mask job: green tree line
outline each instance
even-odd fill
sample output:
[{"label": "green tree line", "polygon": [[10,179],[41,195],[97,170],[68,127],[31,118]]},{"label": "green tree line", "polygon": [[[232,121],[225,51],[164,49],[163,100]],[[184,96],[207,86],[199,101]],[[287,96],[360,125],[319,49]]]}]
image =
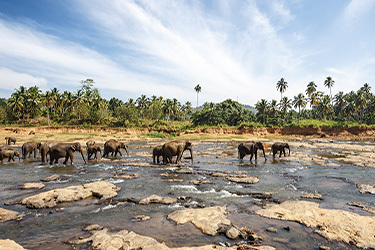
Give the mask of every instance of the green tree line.
[{"label": "green tree line", "polygon": [[[276,88],[281,94],[281,101],[261,99],[255,105],[256,113],[244,108],[241,104],[230,99],[216,104],[206,102],[200,108],[194,109],[189,101],[182,105],[177,99],[166,99],[162,97],[142,95],[135,100],[131,98],[126,101],[113,97],[109,101],[101,97],[98,89],[94,87],[94,79],[87,79],[80,82],[81,86],[76,92],[62,91],[54,88],[44,93],[36,85],[28,88],[21,86],[12,93],[10,99],[1,99],[0,104],[0,123],[4,124],[37,125],[99,125],[119,127],[154,127],[158,125],[170,125],[176,122],[187,121],[192,126],[216,126],[220,125],[233,126],[290,126],[306,119],[364,124],[369,125],[375,124],[375,96],[371,91],[371,87],[366,83],[358,90],[347,93],[339,92],[333,97],[331,93],[334,82],[331,77],[327,77],[323,85],[330,90],[329,95],[317,90],[317,86],[313,81],[307,84],[305,93],[300,93],[290,99],[282,94],[288,89],[288,82],[283,78],[276,83]],[[198,94],[201,90],[201,86],[197,85],[194,89]]]}]

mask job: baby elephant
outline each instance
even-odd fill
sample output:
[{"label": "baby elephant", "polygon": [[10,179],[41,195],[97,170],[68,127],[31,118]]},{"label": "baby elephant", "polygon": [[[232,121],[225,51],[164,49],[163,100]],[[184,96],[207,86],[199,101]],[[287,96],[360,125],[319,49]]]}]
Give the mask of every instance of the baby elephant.
[{"label": "baby elephant", "polygon": [[13,142],[14,145],[16,142],[16,138],[14,137],[5,137],[6,143],[6,145],[9,145]]},{"label": "baby elephant", "polygon": [[90,160],[90,158],[93,154],[94,155],[94,159],[97,159],[97,152],[99,152],[101,156],[102,152],[101,154],[101,150],[100,146],[93,145],[89,145],[88,144],[87,149],[88,160]]},{"label": "baby elephant", "polygon": [[160,162],[159,157],[163,157],[163,154],[162,145],[158,145],[160,146],[156,146],[153,150],[153,162],[155,165],[155,157],[157,161],[157,164],[161,163]]},{"label": "baby elephant", "polygon": [[279,143],[274,143],[271,148],[273,153],[273,157],[274,159],[276,154],[279,150],[280,152],[279,158],[280,156],[281,158],[282,153],[284,154],[284,158],[286,156],[285,152],[285,148],[287,148],[289,150],[289,154],[287,155],[290,155],[290,148],[288,144],[289,143],[283,143],[277,142]]},{"label": "baby elephant", "polygon": [[8,162],[13,161],[15,161],[14,157],[17,156],[19,159],[20,161],[20,155],[18,151],[10,150],[1,150],[0,153],[0,159],[2,164],[4,162],[2,161],[6,158],[8,158]]}]

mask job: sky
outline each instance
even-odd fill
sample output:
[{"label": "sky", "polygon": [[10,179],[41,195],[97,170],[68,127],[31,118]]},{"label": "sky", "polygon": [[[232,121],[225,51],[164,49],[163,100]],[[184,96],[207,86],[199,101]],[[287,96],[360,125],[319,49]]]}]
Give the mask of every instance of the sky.
[{"label": "sky", "polygon": [[62,91],[76,91],[81,88],[80,81],[94,78],[94,87],[99,89],[101,96],[107,99],[114,97],[126,101],[130,98],[135,99],[144,94],[148,97],[154,95],[166,98],[176,98],[182,103],[189,101],[195,106],[197,102],[197,95],[194,88],[198,83],[202,89],[198,96],[199,105],[205,102],[220,102],[229,98],[253,106],[261,99],[281,99],[275,84],[283,77],[289,86],[282,95],[292,98],[299,93],[304,93],[309,82],[315,81],[319,91],[330,92],[324,85],[324,80],[330,75],[335,82],[331,93],[356,91],[367,82],[375,90],[375,0],[213,0],[209,1],[201,0],[68,0],[61,1],[48,0],[0,0],[0,97],[7,98],[21,86],[37,86],[44,92],[55,87]]}]

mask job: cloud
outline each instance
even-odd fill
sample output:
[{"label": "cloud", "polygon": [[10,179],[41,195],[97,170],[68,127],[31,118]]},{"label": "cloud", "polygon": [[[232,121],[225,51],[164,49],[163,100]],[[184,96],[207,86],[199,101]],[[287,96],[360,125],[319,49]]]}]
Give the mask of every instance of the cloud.
[{"label": "cloud", "polygon": [[375,5],[375,1],[371,0],[351,0],[350,2],[345,9],[343,15],[343,21],[345,22],[346,26],[351,26],[356,22],[362,19],[367,13],[371,13],[372,12]]},{"label": "cloud", "polygon": [[23,86],[28,87],[33,86],[37,86],[41,88],[45,88],[47,81],[45,78],[41,77],[35,77],[31,75],[14,71],[6,68],[0,68],[0,73],[3,82],[6,81],[6,84],[3,84],[1,87],[6,90],[12,91],[16,88],[18,87],[20,82],[24,83]]}]

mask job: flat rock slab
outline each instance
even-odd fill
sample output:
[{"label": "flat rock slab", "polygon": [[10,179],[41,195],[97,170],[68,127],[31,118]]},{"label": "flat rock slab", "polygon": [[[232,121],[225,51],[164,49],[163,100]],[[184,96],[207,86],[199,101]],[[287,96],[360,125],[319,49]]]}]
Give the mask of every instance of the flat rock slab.
[{"label": "flat rock slab", "polygon": [[228,176],[226,179],[230,181],[238,183],[255,184],[259,182],[259,178],[255,176],[245,176],[242,175],[238,176]]},{"label": "flat rock slab", "polygon": [[302,197],[300,198],[311,199],[318,199],[322,200],[322,195],[320,194],[305,194],[300,196]]},{"label": "flat rock slab", "polygon": [[[106,228],[99,231],[95,231],[93,235],[88,238],[80,240],[69,242],[71,244],[84,244],[92,241],[92,248],[100,250],[117,249],[131,249],[154,250],[236,250],[239,248],[237,246],[231,247],[224,247],[216,245],[207,245],[195,247],[188,247],[170,248],[163,243],[160,243],[154,239],[150,237],[140,235],[130,231],[124,230],[117,232],[109,232]],[[276,248],[266,246],[250,248],[248,245],[249,248],[242,248],[245,249],[253,249],[272,250]]]},{"label": "flat rock slab", "polygon": [[76,201],[84,199],[91,197],[96,197],[100,199],[107,199],[116,196],[120,188],[111,183],[103,181],[99,181],[97,182],[88,183],[81,185],[71,186],[64,188],[52,190],[45,192],[23,199],[20,203],[25,205],[29,208],[50,208],[55,207],[59,203],[63,202]]},{"label": "flat rock slab", "polygon": [[127,180],[138,178],[141,176],[139,173],[132,173],[134,174],[120,175],[116,175],[112,177],[114,178],[129,179]]},{"label": "flat rock slab", "polygon": [[295,221],[304,224],[305,226],[318,228],[315,232],[330,240],[342,241],[348,244],[355,245],[358,247],[369,248],[375,248],[375,216],[363,216],[350,212],[341,210],[320,208],[318,203],[306,201],[287,201],[280,204],[274,204],[266,205],[265,209],[256,211],[257,214],[265,217],[286,220]]},{"label": "flat rock slab", "polygon": [[59,179],[60,177],[59,175],[55,174],[48,177],[44,178],[42,178],[41,181],[46,182],[55,181]]},{"label": "flat rock slab", "polygon": [[[13,220],[16,219],[19,213],[14,211],[1,208],[0,209],[0,222],[4,222],[9,220]],[[1,246],[0,248],[1,250]]]},{"label": "flat rock slab", "polygon": [[375,185],[358,184],[357,184],[357,188],[359,188],[359,192],[363,194],[375,194]]},{"label": "flat rock slab", "polygon": [[226,217],[226,207],[217,206],[211,207],[200,209],[192,209],[178,210],[168,215],[167,219],[171,220],[179,224],[184,224],[188,222],[191,222],[205,234],[215,236],[219,228],[219,224],[230,225],[230,221]]},{"label": "flat rock slab", "polygon": [[177,202],[177,198],[165,197],[161,197],[156,195],[152,195],[148,197],[144,199],[143,199],[138,203],[141,205],[145,205],[153,203],[156,204],[172,204]]},{"label": "flat rock slab", "polygon": [[45,187],[45,185],[41,183],[24,183],[21,188],[22,189],[43,189],[41,188]]},{"label": "flat rock slab", "polygon": [[9,239],[0,239],[0,249],[3,250],[23,250],[25,249],[14,241]]}]

